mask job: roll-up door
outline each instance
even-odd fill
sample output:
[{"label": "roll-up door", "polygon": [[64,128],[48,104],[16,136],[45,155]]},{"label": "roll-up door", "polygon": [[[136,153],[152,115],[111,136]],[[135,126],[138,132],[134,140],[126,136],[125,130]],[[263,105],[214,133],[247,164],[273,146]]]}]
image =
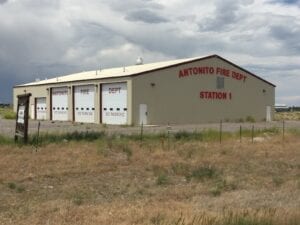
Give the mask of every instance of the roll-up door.
[{"label": "roll-up door", "polygon": [[121,82],[123,83],[116,83],[102,84],[102,118],[102,123],[107,124],[127,124],[127,86],[126,82]]},{"label": "roll-up door", "polygon": [[46,98],[44,97],[40,98],[36,98],[36,107],[35,105],[36,119],[39,120],[46,120],[46,109],[47,111]]},{"label": "roll-up door", "polygon": [[95,86],[93,85],[86,85],[82,86],[76,86],[74,90],[74,109],[75,121],[77,122],[94,123],[95,121]]},{"label": "roll-up door", "polygon": [[52,99],[52,120],[61,121],[67,121],[68,119],[68,88],[66,87],[61,87],[57,88],[52,88],[51,101]]}]

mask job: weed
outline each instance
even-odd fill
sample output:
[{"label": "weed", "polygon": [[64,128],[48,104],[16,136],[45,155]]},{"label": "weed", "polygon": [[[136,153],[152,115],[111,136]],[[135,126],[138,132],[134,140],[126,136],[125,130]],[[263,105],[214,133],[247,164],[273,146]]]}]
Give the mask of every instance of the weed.
[{"label": "weed", "polygon": [[288,129],[288,132],[294,135],[299,136],[300,136],[300,129],[295,128],[292,128]]},{"label": "weed", "polygon": [[13,182],[9,182],[7,185],[9,189],[14,190],[18,193],[21,193],[25,191],[25,187],[21,185],[17,185],[17,184]]},{"label": "weed", "polygon": [[78,196],[74,198],[73,201],[74,204],[80,206],[78,205],[82,205],[83,201],[83,198],[80,196]]},{"label": "weed", "polygon": [[167,172],[167,170],[161,166],[159,165],[153,165],[152,168],[152,170],[155,176],[158,176],[162,174],[166,174]]},{"label": "weed", "polygon": [[14,142],[12,138],[9,138],[5,136],[0,135],[0,145],[7,145],[15,143]]},{"label": "weed", "polygon": [[169,184],[169,180],[168,176],[164,173],[160,174],[159,174],[156,180],[156,184],[159,185],[165,185]]},{"label": "weed", "polygon": [[272,180],[276,187],[277,187],[281,186],[284,182],[284,180],[280,177],[273,177],[273,179]]},{"label": "weed", "polygon": [[171,166],[172,170],[176,175],[183,176],[187,176],[190,172],[190,168],[189,164],[176,162],[177,163],[173,163]]},{"label": "weed", "polygon": [[25,187],[23,186],[17,186],[16,189],[17,192],[20,193],[24,192],[25,191]]},{"label": "weed", "polygon": [[245,122],[243,118],[240,118],[235,121],[239,123],[244,123]]},{"label": "weed", "polygon": [[4,119],[8,119],[11,120],[16,119],[16,114],[17,113],[13,112],[13,109],[9,107],[3,107],[5,108],[0,108],[0,117],[1,115]]},{"label": "weed", "polygon": [[[105,137],[105,132],[101,132],[89,131],[81,132],[75,131],[71,133],[57,134],[51,134],[47,133],[39,135],[39,143],[41,144],[60,143],[72,141],[93,141],[99,139],[101,139]],[[37,134],[33,134],[29,139],[29,144],[33,145],[37,143]]]},{"label": "weed", "polygon": [[11,189],[16,189],[16,187],[17,187],[15,183],[11,182],[9,184],[8,182],[8,187]]},{"label": "weed", "polygon": [[192,170],[192,173],[190,174],[191,178],[194,178],[198,180],[202,181],[206,179],[211,179],[217,176],[217,169],[214,167],[210,165],[204,165]]},{"label": "weed", "polygon": [[165,220],[165,216],[160,213],[157,214],[157,215],[150,218],[150,222],[154,225],[161,225]]},{"label": "weed", "polygon": [[218,186],[211,188],[210,192],[214,197],[222,195],[221,194],[222,189]]},{"label": "weed", "polygon": [[131,159],[130,158],[132,155],[133,154],[131,149],[128,145],[124,145],[126,146],[123,146],[122,151],[127,155],[127,159]]},{"label": "weed", "polygon": [[203,140],[203,136],[202,133],[198,132],[194,131],[196,132],[179,131],[174,134],[174,138],[177,140],[197,140],[201,141]]},{"label": "weed", "polygon": [[96,150],[99,155],[105,156],[104,157],[108,156],[109,150],[106,145],[106,143],[102,140],[98,140],[96,145],[96,147],[97,145]]},{"label": "weed", "polygon": [[82,193],[78,192],[76,192],[72,197],[72,201],[75,205],[79,205],[78,206],[83,204],[84,198]]}]

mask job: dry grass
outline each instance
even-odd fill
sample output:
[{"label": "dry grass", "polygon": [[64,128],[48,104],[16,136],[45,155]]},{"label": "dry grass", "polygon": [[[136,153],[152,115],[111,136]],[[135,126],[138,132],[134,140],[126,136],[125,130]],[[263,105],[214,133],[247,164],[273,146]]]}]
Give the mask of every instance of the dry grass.
[{"label": "dry grass", "polygon": [[195,140],[184,140],[172,141],[168,149],[164,140],[146,140],[142,143],[139,141],[118,139],[110,140],[99,140],[91,142],[73,142],[47,145],[40,148],[37,153],[31,146],[19,147],[0,145],[0,224],[84,224],[88,225],[99,224],[176,224],[225,225],[293,225],[300,224],[300,140],[297,134],[288,134],[283,144],[279,134],[254,144],[245,138],[241,144],[238,140],[229,139],[221,145],[215,142],[203,142]]},{"label": "dry grass", "polygon": [[275,120],[279,120],[277,121],[284,120],[300,120],[300,112],[276,112],[275,115]]}]

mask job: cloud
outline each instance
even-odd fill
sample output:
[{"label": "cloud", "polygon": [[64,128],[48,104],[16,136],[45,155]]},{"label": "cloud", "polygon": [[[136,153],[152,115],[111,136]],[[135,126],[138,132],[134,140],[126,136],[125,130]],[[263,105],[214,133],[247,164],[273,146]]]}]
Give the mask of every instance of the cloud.
[{"label": "cloud", "polygon": [[284,4],[293,5],[298,5],[296,4],[300,5],[300,0],[274,0],[269,2],[276,3]]},{"label": "cloud", "polygon": [[241,21],[242,20],[243,20],[244,13],[241,9],[242,7],[253,3],[253,1],[251,0],[246,1],[234,0],[228,0],[226,1],[219,0],[215,1],[215,10],[212,16],[209,17],[200,22],[199,27],[200,31],[211,31],[209,30],[217,31],[231,29],[236,23]]},{"label": "cloud", "polygon": [[4,4],[8,2],[8,0],[0,0],[0,4]]},{"label": "cloud", "polygon": [[277,40],[282,46],[282,48],[286,54],[296,54],[296,55],[300,54],[300,41],[299,43],[300,37],[300,30],[298,25],[292,21],[290,21],[290,23],[286,25],[279,25],[271,26],[270,29],[270,36],[271,36]]},{"label": "cloud", "polygon": [[133,11],[127,14],[125,18],[130,21],[141,21],[147,23],[163,23],[169,21],[163,17],[160,16],[149,10],[143,9],[141,10]]},{"label": "cloud", "polygon": [[130,0],[126,1],[116,0],[91,0],[87,1],[73,0],[37,0],[14,0],[6,1],[0,0],[0,101],[11,101],[12,85],[28,82],[38,78],[42,79],[70,73],[99,68],[132,65],[138,56],[142,56],[145,63],[169,59],[218,54],[251,71],[277,85],[276,97],[298,96],[299,91],[295,81],[299,82],[300,70],[299,66],[300,56],[299,42],[300,38],[300,14],[299,1],[239,0],[216,0],[201,2],[194,0]]}]

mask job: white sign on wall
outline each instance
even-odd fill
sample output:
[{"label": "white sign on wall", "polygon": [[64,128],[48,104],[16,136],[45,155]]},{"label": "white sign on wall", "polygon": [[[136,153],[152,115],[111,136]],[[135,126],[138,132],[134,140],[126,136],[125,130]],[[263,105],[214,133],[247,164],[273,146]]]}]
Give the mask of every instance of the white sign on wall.
[{"label": "white sign on wall", "polygon": [[17,123],[24,124],[25,110],[25,106],[19,106],[18,114],[18,118]]}]

